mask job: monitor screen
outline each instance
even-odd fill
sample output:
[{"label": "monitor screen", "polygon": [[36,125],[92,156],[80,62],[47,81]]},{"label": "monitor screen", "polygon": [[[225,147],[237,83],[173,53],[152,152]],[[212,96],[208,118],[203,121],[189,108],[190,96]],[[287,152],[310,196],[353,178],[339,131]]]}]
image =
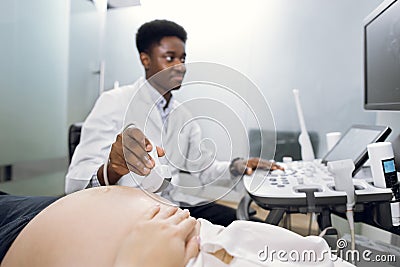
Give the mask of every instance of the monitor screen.
[{"label": "monitor screen", "polygon": [[386,0],[364,20],[364,108],[370,110],[400,110],[400,0]]},{"label": "monitor screen", "polygon": [[382,162],[384,174],[391,173],[395,172],[396,171],[395,166],[395,161],[393,157],[392,159],[382,160]]},{"label": "monitor screen", "polygon": [[359,170],[368,158],[367,151],[367,145],[371,143],[384,141],[390,133],[391,129],[385,126],[374,126],[358,125],[354,125],[350,128],[346,132],[331,150],[323,157],[322,162],[326,163],[332,161],[348,159],[352,159],[355,165],[355,169],[353,175]]}]

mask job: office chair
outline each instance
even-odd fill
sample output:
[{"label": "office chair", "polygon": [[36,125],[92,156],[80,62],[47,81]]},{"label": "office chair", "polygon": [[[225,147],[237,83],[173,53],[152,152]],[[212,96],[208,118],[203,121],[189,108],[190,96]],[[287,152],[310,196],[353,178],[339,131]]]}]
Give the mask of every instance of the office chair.
[{"label": "office chair", "polygon": [[[275,133],[270,131],[264,131],[262,132],[258,129],[250,129],[249,131],[250,157],[260,157],[268,159],[273,153],[274,148],[267,145],[276,143],[276,149],[275,153],[274,160],[279,162],[283,160],[281,159],[286,156],[291,156],[295,160],[301,160],[301,148],[298,139],[300,132],[296,131],[277,131],[275,136]],[[319,148],[319,137],[317,132],[309,132],[310,137],[314,152],[316,156]],[[262,147],[262,143],[264,146],[263,151],[261,151]],[[276,135],[276,141],[273,139]]]},{"label": "office chair", "polygon": [[77,123],[72,123],[74,124],[70,125],[68,135],[68,146],[69,158],[69,162],[71,162],[72,156],[76,148],[80,141],[81,131],[83,122],[79,122]]}]

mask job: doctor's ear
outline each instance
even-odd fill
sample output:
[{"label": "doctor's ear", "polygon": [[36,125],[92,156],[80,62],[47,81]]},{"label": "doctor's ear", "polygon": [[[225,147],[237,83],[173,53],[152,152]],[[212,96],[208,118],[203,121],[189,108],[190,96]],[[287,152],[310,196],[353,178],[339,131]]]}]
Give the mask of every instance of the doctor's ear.
[{"label": "doctor's ear", "polygon": [[148,70],[150,67],[150,62],[151,62],[149,54],[145,53],[146,52],[141,52],[140,54],[140,58],[141,62],[145,69],[146,70]]}]

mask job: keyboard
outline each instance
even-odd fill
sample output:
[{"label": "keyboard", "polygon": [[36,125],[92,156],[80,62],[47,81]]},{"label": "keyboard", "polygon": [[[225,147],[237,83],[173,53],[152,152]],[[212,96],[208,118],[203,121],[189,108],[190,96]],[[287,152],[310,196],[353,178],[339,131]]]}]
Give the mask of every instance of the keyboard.
[{"label": "keyboard", "polygon": [[[334,178],[333,174],[329,172],[326,165],[319,160],[309,161],[310,162],[300,161],[296,161],[283,163],[279,163],[285,170],[266,171],[256,170],[253,175],[248,176],[244,176],[243,181],[246,189],[252,197],[269,204],[286,205],[304,205],[306,200],[306,195],[305,191],[313,191],[317,203],[324,204],[346,203],[346,192],[335,190]],[[377,201],[391,199],[392,190],[375,187],[363,179],[353,179],[357,201]]]}]

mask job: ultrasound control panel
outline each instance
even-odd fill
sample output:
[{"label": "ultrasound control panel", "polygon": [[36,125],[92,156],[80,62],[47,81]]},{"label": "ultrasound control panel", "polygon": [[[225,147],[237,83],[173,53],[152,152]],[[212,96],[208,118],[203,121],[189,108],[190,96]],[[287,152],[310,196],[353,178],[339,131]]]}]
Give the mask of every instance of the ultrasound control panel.
[{"label": "ultrasound control panel", "polygon": [[[258,202],[278,206],[298,206],[307,205],[306,193],[311,191],[314,195],[316,205],[325,205],[346,204],[346,192],[335,190],[334,178],[332,173],[329,172],[326,165],[319,160],[308,162],[296,161],[279,164],[285,168],[285,171],[277,170],[269,172],[257,170],[253,175],[244,177],[244,186],[254,200]],[[356,202],[389,201],[392,197],[392,191],[389,189],[375,187],[370,183],[362,179],[357,179],[353,178],[353,183],[355,188]]]}]

